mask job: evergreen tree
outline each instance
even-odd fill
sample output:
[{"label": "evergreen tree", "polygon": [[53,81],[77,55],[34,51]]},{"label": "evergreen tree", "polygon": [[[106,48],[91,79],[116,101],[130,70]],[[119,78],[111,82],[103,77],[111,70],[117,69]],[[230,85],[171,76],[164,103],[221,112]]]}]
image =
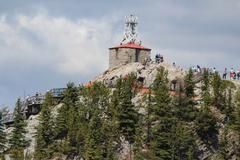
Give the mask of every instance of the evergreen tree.
[{"label": "evergreen tree", "polygon": [[197,133],[204,142],[210,145],[212,145],[215,138],[215,136],[218,132],[217,121],[216,119],[209,108],[207,107],[203,107],[199,112],[197,117],[195,121],[195,126],[196,124],[197,130],[196,128]]},{"label": "evergreen tree", "polygon": [[79,104],[80,118],[79,137],[81,142],[80,147],[81,152],[84,156],[85,159],[115,159],[115,150],[114,141],[116,129],[115,117],[113,108],[110,107],[109,96],[109,90],[101,83],[94,83],[92,87],[82,89],[81,100]]},{"label": "evergreen tree", "polygon": [[106,141],[102,138],[106,138],[102,135],[104,135],[102,127],[102,121],[100,117],[99,112],[98,114],[96,110],[95,112],[90,120],[89,124],[88,133],[86,139],[86,148],[85,159],[88,160],[100,160],[105,158],[103,147],[104,143],[102,142]]},{"label": "evergreen tree", "polygon": [[210,82],[209,73],[206,69],[203,74],[203,80],[201,89],[202,93],[201,91],[201,97],[204,104],[206,106],[210,105],[211,103],[210,87]]},{"label": "evergreen tree", "polygon": [[222,92],[224,96],[223,97],[224,100],[222,104],[221,111],[226,115],[227,119],[230,124],[234,123],[234,109],[235,107],[233,94],[235,93],[232,91],[236,89],[236,87],[233,82],[225,80],[222,83],[222,89],[221,93]]},{"label": "evergreen tree", "polygon": [[185,90],[185,95],[189,98],[193,98],[194,96],[194,92],[195,84],[193,80],[193,72],[191,68],[188,72],[188,73],[185,77],[184,81],[185,87],[184,92]]},{"label": "evergreen tree", "polygon": [[122,91],[120,97],[121,100],[119,106],[118,121],[119,125],[119,129],[121,133],[125,138],[128,142],[130,147],[130,158],[131,160],[132,145],[135,141],[136,131],[136,125],[138,122],[138,113],[133,103],[132,104],[132,100],[134,93],[132,89],[134,87],[136,80],[136,76],[132,74],[130,74],[123,82]]},{"label": "evergreen tree", "polygon": [[67,121],[68,128],[67,126],[68,134],[67,136],[71,149],[73,149],[73,152],[76,152],[75,148],[77,143],[76,136],[77,136],[77,132],[78,128],[77,129],[78,111],[77,102],[79,99],[79,92],[78,88],[73,84],[75,83],[69,83],[67,86],[67,88],[64,94],[64,97],[63,102],[65,107],[68,108],[67,117]]},{"label": "evergreen tree", "polygon": [[189,126],[188,128],[189,122],[189,117],[192,117],[188,114],[193,114],[192,111],[191,107],[188,106],[191,104],[188,104],[189,100],[189,98],[184,94],[182,92],[181,88],[180,88],[176,97],[173,97],[173,106],[172,110],[173,114],[173,123],[171,132],[172,134],[172,140],[171,144],[172,152],[172,158],[170,159],[180,159],[178,160],[187,159],[197,159],[196,157],[197,149],[195,141],[195,138],[191,135],[193,135],[193,131]]},{"label": "evergreen tree", "polygon": [[53,131],[53,124],[54,126],[53,120],[51,114],[51,107],[53,106],[54,102],[53,98],[50,92],[48,92],[45,97],[45,100],[41,108],[41,111],[39,120],[39,124],[37,128],[37,132],[36,141],[37,142],[36,149],[36,153],[35,158],[40,160],[45,159],[49,159],[51,155],[50,155],[52,151],[50,151],[49,146],[49,145],[53,143],[54,134]]},{"label": "evergreen tree", "polygon": [[6,145],[6,134],[4,130],[3,117],[1,110],[0,112],[0,155],[5,151]]},{"label": "evergreen tree", "polygon": [[231,88],[228,89],[228,94],[226,102],[226,106],[225,107],[224,112],[228,118],[228,119],[230,123],[235,123],[233,122],[234,120],[234,116],[233,114],[235,106],[234,107],[233,98],[233,92]]},{"label": "evergreen tree", "polygon": [[152,90],[150,87],[150,91],[147,95],[147,97],[146,104],[147,102],[146,110],[147,112],[145,118],[147,129],[146,141],[146,145],[148,146],[151,144],[149,144],[151,140],[151,134],[152,118],[152,110],[153,100],[152,95],[153,97],[151,90]]},{"label": "evergreen tree", "polygon": [[223,100],[221,89],[222,87],[222,81],[220,76],[217,72],[215,73],[214,73],[211,81],[211,85],[213,90],[213,105],[219,108],[220,109],[221,109]]},{"label": "evergreen tree", "polygon": [[[235,109],[234,114],[235,119],[233,127],[234,129],[237,133],[237,135],[240,135],[240,89],[239,88],[236,94],[235,101],[236,105]],[[240,136],[239,137],[239,142],[240,140]]]},{"label": "evergreen tree", "polygon": [[56,120],[56,124],[53,126],[55,126],[54,130],[55,138],[56,139],[64,140],[62,139],[66,138],[67,132],[67,114],[66,114],[68,110],[66,106],[63,105],[58,111],[58,114]]},{"label": "evergreen tree", "polygon": [[149,147],[149,142],[146,141],[145,132],[145,128],[141,126],[145,126],[144,120],[144,116],[143,114],[139,114],[138,123],[136,125],[136,129],[135,142],[133,146],[133,152],[134,154],[133,159],[137,160],[144,159],[143,154],[144,154],[143,149],[146,149],[148,145]]},{"label": "evergreen tree", "polygon": [[64,91],[63,106],[59,109],[59,113],[56,119],[56,123],[54,131],[55,135],[55,139],[59,139],[62,141],[60,145],[60,149],[64,152],[69,152],[73,154],[76,154],[76,150],[77,140],[76,141],[78,125],[77,124],[78,111],[77,104],[79,93],[79,91],[75,84],[71,82],[70,81],[67,85],[67,89]]},{"label": "evergreen tree", "polygon": [[9,141],[10,147],[9,153],[13,156],[13,158],[19,159],[23,159],[23,153],[24,147],[28,146],[27,145],[27,142],[25,138],[26,131],[25,129],[26,125],[25,118],[22,111],[22,105],[20,99],[18,99],[16,103],[16,106],[14,112],[14,119],[13,130],[10,137]]},{"label": "evergreen tree", "polygon": [[179,120],[184,121],[190,122],[191,121],[196,117],[196,110],[194,106],[195,104],[193,100],[195,84],[193,82],[193,73],[191,69],[190,69],[187,75],[185,76],[184,81],[184,87],[183,90],[181,86],[180,86],[179,90],[176,91],[177,94],[176,95],[173,99],[172,103],[173,103],[175,115]]},{"label": "evergreen tree", "polygon": [[155,124],[152,126],[151,131],[153,136],[152,137],[150,144],[150,148],[149,152],[150,152],[154,155],[154,159],[160,159],[158,160],[165,159],[163,160],[171,159],[172,155],[171,148],[171,141],[172,143],[171,137],[173,124],[175,120],[173,119],[171,108],[172,110],[171,102],[171,98],[169,92],[169,82],[167,76],[168,75],[167,70],[166,72],[162,66],[159,71],[153,84],[154,104],[152,107],[153,111],[153,120]]},{"label": "evergreen tree", "polygon": [[224,160],[228,159],[228,138],[227,140],[228,129],[229,128],[225,127],[222,135],[220,139],[219,148],[219,154],[221,159]]},{"label": "evergreen tree", "polygon": [[188,120],[187,119],[188,115],[185,114],[189,112],[189,108],[187,104],[188,101],[186,96],[184,94],[180,86],[179,90],[176,91],[176,96],[172,97],[172,103],[174,107],[174,113],[177,118],[182,121]]},{"label": "evergreen tree", "polygon": [[188,128],[184,122],[179,121],[178,123],[176,118],[175,121],[172,127],[171,133],[172,131],[171,140],[172,138],[171,145],[171,159],[177,160],[188,159],[196,159],[196,152],[197,148],[193,137],[192,136],[192,131]]}]

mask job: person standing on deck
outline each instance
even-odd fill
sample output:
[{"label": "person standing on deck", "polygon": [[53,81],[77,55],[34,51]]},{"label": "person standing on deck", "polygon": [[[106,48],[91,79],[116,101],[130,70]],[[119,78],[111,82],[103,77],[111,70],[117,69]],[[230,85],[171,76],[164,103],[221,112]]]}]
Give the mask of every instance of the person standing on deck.
[{"label": "person standing on deck", "polygon": [[226,79],[227,77],[227,68],[225,68],[223,74],[223,79]]},{"label": "person standing on deck", "polygon": [[239,80],[240,78],[240,67],[237,71],[237,80]]}]

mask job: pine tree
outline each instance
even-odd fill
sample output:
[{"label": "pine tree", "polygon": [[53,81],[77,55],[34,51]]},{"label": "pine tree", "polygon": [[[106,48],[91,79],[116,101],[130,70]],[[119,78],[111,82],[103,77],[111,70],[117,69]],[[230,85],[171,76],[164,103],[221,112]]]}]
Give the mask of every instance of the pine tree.
[{"label": "pine tree", "polygon": [[147,112],[145,117],[147,118],[145,118],[147,129],[146,144],[147,146],[151,145],[149,144],[151,140],[151,133],[152,119],[151,114],[152,116],[152,110],[153,100],[151,99],[153,99],[152,95],[153,97],[151,90],[152,90],[150,87],[150,92],[148,93],[146,103],[147,103],[146,110]]},{"label": "pine tree", "polygon": [[228,138],[227,140],[228,129],[229,128],[225,127],[222,135],[220,139],[219,148],[219,154],[221,159],[224,160],[228,159]]},{"label": "pine tree", "polygon": [[234,116],[233,114],[235,106],[234,107],[233,98],[233,92],[231,88],[228,89],[228,95],[227,93],[228,97],[227,95],[226,105],[224,109],[224,112],[228,118],[228,119],[230,123],[234,123]]},{"label": "pine tree", "polygon": [[171,149],[171,132],[174,121],[172,114],[171,98],[169,92],[169,82],[167,77],[168,73],[163,69],[165,68],[160,68],[160,69],[153,84],[154,104],[152,110],[153,108],[153,117],[154,123],[155,123],[151,129],[152,134],[153,136],[150,143],[150,148],[149,152],[153,153],[154,157],[154,159],[165,159],[163,160],[171,159],[172,154]]},{"label": "pine tree", "polygon": [[[151,114],[153,115],[153,120],[151,127],[151,131],[152,135],[150,143],[150,148],[148,152],[148,159],[162,159],[167,160],[174,159],[178,160],[185,159],[192,159],[196,158],[195,149],[196,151],[196,145],[192,137],[192,133],[190,129],[186,127],[187,123],[183,121],[188,120],[186,117],[189,112],[189,107],[187,103],[187,96],[183,95],[181,88],[178,92],[177,97],[171,98],[169,94],[169,85],[167,75],[169,74],[161,67],[153,84],[153,97],[152,110]],[[189,94],[188,95],[190,98],[194,94],[193,90],[188,87]],[[191,76],[189,76],[188,80],[191,81]],[[192,92],[190,95],[190,91]]]},{"label": "pine tree", "polygon": [[192,133],[190,129],[191,128],[188,128],[184,122],[178,121],[178,123],[176,118],[175,121],[172,127],[172,129],[171,134],[172,132],[171,139],[172,139],[171,144],[171,159],[178,160],[187,159],[191,159],[190,156],[193,159],[196,159],[196,152],[197,148],[193,137],[192,138]]},{"label": "pine tree", "polygon": [[69,83],[67,86],[67,88],[64,94],[64,100],[63,98],[64,107],[65,105],[67,109],[68,107],[67,118],[67,125],[68,125],[67,129],[68,131],[67,138],[69,142],[69,144],[71,148],[72,152],[76,152],[76,146],[77,142],[76,138],[77,134],[77,127],[78,111],[77,102],[79,99],[79,92],[78,88],[73,84],[75,83]]},{"label": "pine tree", "polygon": [[132,150],[132,145],[133,145],[135,141],[136,131],[136,125],[138,122],[138,114],[133,103],[132,104],[132,99],[134,95],[133,88],[136,80],[136,76],[132,74],[130,74],[126,79],[122,81],[123,84],[121,94],[119,98],[120,98],[119,110],[118,117],[119,128],[120,132],[124,137],[126,141],[128,141],[130,148],[130,159],[132,158],[132,154],[131,156]]},{"label": "pine tree", "polygon": [[68,110],[66,106],[63,105],[58,111],[58,114],[56,120],[56,124],[53,126],[55,126],[54,131],[55,139],[57,139],[64,140],[62,139],[66,138],[67,132],[67,114],[66,114]]},{"label": "pine tree", "polygon": [[211,85],[213,90],[213,105],[219,108],[220,110],[223,104],[222,103],[222,101],[223,99],[221,90],[222,86],[222,81],[220,76],[217,72],[215,73],[214,73],[211,81]]},{"label": "pine tree", "polygon": [[6,147],[6,134],[4,130],[3,117],[1,110],[0,112],[0,155],[5,151]]},{"label": "pine tree", "polygon": [[120,95],[122,99],[120,102],[120,111],[119,115],[120,129],[125,137],[130,143],[134,141],[135,127],[135,125],[137,121],[137,112],[136,112],[134,107],[135,107],[131,100],[132,100],[133,96],[133,91],[132,91],[135,79],[134,75],[129,75],[127,79],[123,81],[123,86],[121,95]]},{"label": "pine tree", "polygon": [[63,105],[59,110],[59,113],[56,119],[56,123],[54,131],[55,135],[55,139],[59,139],[61,140],[60,149],[61,150],[65,153],[66,152],[71,152],[72,154],[76,154],[76,147],[77,143],[76,139],[77,135],[77,128],[78,130],[77,122],[78,112],[77,103],[79,94],[79,90],[75,85],[74,83],[70,82],[67,84],[67,88],[64,92]]},{"label": "pine tree", "polygon": [[196,159],[197,147],[196,148],[195,138],[191,135],[193,135],[193,131],[189,126],[188,128],[189,122],[189,113],[191,113],[191,111],[188,103],[188,98],[181,91],[181,87],[178,92],[178,96],[173,98],[173,110],[172,108],[173,116],[173,123],[171,132],[172,134],[172,140],[171,144],[172,152],[172,159],[180,159],[178,160],[187,159]]},{"label": "pine tree", "polygon": [[196,124],[197,130],[196,128],[197,133],[204,142],[210,145],[214,144],[213,143],[214,137],[218,132],[217,121],[216,119],[209,108],[207,107],[203,107],[199,112],[197,117],[195,121],[195,126]]},{"label": "pine tree", "polygon": [[99,112],[98,114],[96,110],[92,117],[89,123],[88,133],[86,139],[86,146],[85,159],[88,160],[92,160],[94,159],[99,160],[104,159],[104,152],[103,147],[102,149],[104,143],[101,142],[104,142],[104,134],[102,128],[102,121],[100,117]]},{"label": "pine tree", "polygon": [[[236,105],[235,109],[234,114],[235,119],[233,127],[235,131],[236,131],[239,136],[240,134],[240,90],[239,88],[236,94],[235,101]],[[240,135],[239,137],[239,142],[240,140]]]},{"label": "pine tree", "polygon": [[[184,81],[184,95],[181,97],[179,97],[179,101],[182,101],[181,111],[182,115],[182,118],[187,121],[191,121],[195,119],[196,115],[196,111],[195,106],[194,108],[195,103],[193,99],[193,98],[195,95],[194,91],[195,87],[195,84],[193,80],[193,71],[190,69],[187,75],[185,76]],[[181,93],[180,94],[181,96]]]},{"label": "pine tree", "polygon": [[222,82],[221,92],[222,94],[222,105],[220,109],[221,109],[222,113],[224,113],[225,114],[228,121],[227,122],[231,124],[234,123],[234,109],[235,107],[233,93],[234,95],[234,89],[235,91],[236,87],[233,82],[225,80],[223,81]]},{"label": "pine tree", "polygon": [[184,92],[185,90],[185,95],[189,98],[193,98],[194,96],[194,91],[195,85],[193,79],[193,72],[191,68],[188,72],[188,73],[185,77],[184,81],[185,87]]},{"label": "pine tree", "polygon": [[133,158],[136,160],[144,159],[143,154],[144,154],[143,149],[147,147],[146,145],[149,145],[145,138],[146,138],[145,135],[145,128],[141,126],[145,126],[144,119],[144,115],[139,113],[138,123],[136,125],[136,129],[135,142],[132,148],[134,154]]},{"label": "pine tree", "polygon": [[110,107],[109,96],[109,90],[101,83],[94,83],[92,87],[82,88],[81,96],[80,101],[78,104],[79,108],[79,125],[78,138],[81,143],[79,145],[79,149],[85,159],[115,159],[115,150],[114,141],[116,129],[116,124],[114,119],[115,115],[114,109]]},{"label": "pine tree", "polygon": [[119,148],[118,149],[119,140],[120,142],[118,135],[116,131],[117,129],[117,127],[115,123],[116,121],[113,119],[106,119],[102,121],[102,125],[103,141],[102,147],[104,158],[104,159],[109,160],[113,160],[117,159],[117,158],[116,154]]},{"label": "pine tree", "polygon": [[51,107],[52,107],[54,103],[53,98],[50,92],[48,92],[45,97],[45,100],[41,108],[41,111],[39,120],[39,124],[37,128],[37,136],[36,140],[37,142],[36,149],[36,153],[35,158],[40,160],[45,159],[49,159],[51,155],[50,155],[52,151],[50,151],[49,146],[53,141],[54,136],[53,129],[53,124],[54,126],[53,120],[51,114]]},{"label": "pine tree", "polygon": [[[108,99],[108,102],[104,110],[103,116],[104,115],[105,115],[105,119],[104,117],[102,124],[103,123],[102,128],[105,138],[104,136],[105,141],[104,148],[105,159],[110,160],[118,159],[116,157],[117,150],[121,147],[119,147],[120,142],[120,138],[118,129],[116,108],[114,106],[111,101],[111,99],[113,96],[114,95],[110,95],[109,89],[105,97]],[[109,98],[110,96],[110,100]],[[106,140],[107,138],[107,142]]]},{"label": "pine tree", "polygon": [[27,142],[25,138],[26,130],[25,131],[26,124],[24,116],[22,110],[22,105],[20,99],[18,99],[16,103],[16,106],[14,112],[14,119],[13,130],[10,137],[9,141],[10,147],[9,153],[14,157],[12,158],[23,159],[23,153],[24,147],[28,146],[27,145]]},{"label": "pine tree", "polygon": [[201,90],[201,97],[204,104],[206,106],[210,105],[211,103],[210,87],[210,82],[209,73],[206,69],[203,74],[203,80]]}]

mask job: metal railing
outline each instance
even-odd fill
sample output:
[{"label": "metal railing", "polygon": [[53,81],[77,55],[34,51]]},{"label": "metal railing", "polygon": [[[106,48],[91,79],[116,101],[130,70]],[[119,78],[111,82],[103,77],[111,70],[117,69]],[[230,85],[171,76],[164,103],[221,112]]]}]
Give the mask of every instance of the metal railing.
[{"label": "metal railing", "polygon": [[29,97],[28,97],[24,100],[24,104],[28,106],[33,105],[42,104],[44,102],[45,96],[46,95],[37,95]]},{"label": "metal railing", "polygon": [[[26,115],[28,112],[29,107],[35,105],[42,105],[45,99],[45,94],[37,94],[33,96],[29,96],[25,98],[22,102],[22,114]],[[50,90],[51,94],[52,94],[53,98],[59,98],[63,97],[63,94],[66,89],[67,88],[54,88]],[[3,115],[1,120],[3,124],[7,124],[15,122],[14,121],[14,115],[13,113],[9,113],[4,115]]]},{"label": "metal railing", "polygon": [[3,124],[12,123],[14,120],[14,114],[13,113],[9,113],[7,114],[2,116],[2,122]]},{"label": "metal railing", "polygon": [[50,90],[51,94],[52,94],[53,98],[58,98],[63,97],[63,94],[66,89],[67,88],[54,88]]}]

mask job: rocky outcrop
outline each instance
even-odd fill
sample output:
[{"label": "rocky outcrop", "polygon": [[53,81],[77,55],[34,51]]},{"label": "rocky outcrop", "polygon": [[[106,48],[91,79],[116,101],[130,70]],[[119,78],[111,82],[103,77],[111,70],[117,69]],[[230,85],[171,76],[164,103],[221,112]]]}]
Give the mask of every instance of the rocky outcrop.
[{"label": "rocky outcrop", "polygon": [[[27,131],[26,135],[26,139],[29,143],[29,146],[25,149],[24,153],[26,154],[24,155],[30,156],[34,153],[36,145],[36,139],[37,127],[39,124],[39,116],[41,115],[34,115],[30,116],[27,120],[26,133]],[[58,109],[62,107],[62,103],[61,103],[57,105],[52,108],[52,112],[51,113],[53,117],[53,118],[57,118],[56,117],[58,113]]]},{"label": "rocky outcrop", "polygon": [[167,71],[168,69],[168,77],[170,81],[181,79],[183,79],[184,76],[186,72],[180,67],[171,65],[167,63],[161,63],[159,64],[155,63],[151,63],[147,65],[143,65],[140,63],[136,63],[138,62],[134,63],[127,64],[121,67],[113,68],[115,69],[110,69],[101,74],[95,78],[92,82],[99,81],[103,82],[110,87],[115,85],[113,84],[116,84],[117,79],[121,77],[124,77],[131,73],[135,73],[136,74],[138,79],[143,81],[144,85],[144,86],[149,87],[153,82],[156,76],[157,72],[157,71],[160,67],[164,67]]},{"label": "rocky outcrop", "polygon": [[29,143],[29,146],[24,150],[24,154],[27,156],[32,155],[34,153],[36,144],[36,136],[35,138],[37,131],[37,127],[39,123],[39,115],[32,115],[32,117],[31,115],[27,121],[26,132],[27,132],[26,135],[26,139]]}]

